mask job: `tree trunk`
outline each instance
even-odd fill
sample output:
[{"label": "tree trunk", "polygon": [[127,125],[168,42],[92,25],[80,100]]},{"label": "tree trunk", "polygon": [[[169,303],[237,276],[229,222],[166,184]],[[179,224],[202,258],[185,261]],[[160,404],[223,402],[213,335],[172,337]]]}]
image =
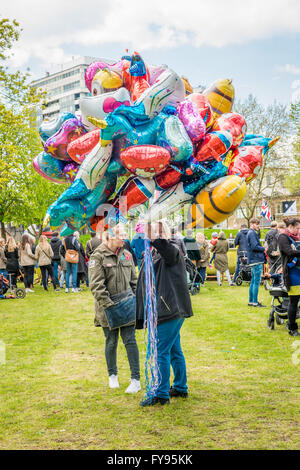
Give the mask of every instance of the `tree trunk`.
[{"label": "tree trunk", "polygon": [[3,221],[0,221],[1,235],[1,237],[5,239],[6,241],[6,235],[5,226]]}]

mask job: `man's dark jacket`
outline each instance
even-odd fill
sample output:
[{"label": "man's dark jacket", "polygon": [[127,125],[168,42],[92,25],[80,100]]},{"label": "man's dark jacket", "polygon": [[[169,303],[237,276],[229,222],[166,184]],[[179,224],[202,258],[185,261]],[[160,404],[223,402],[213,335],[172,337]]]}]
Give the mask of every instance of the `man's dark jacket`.
[{"label": "man's dark jacket", "polygon": [[[158,314],[158,324],[178,318],[187,318],[193,315],[192,307],[188,289],[185,265],[184,259],[177,246],[171,241],[161,239],[157,239],[151,243],[155,249],[153,256],[153,260],[156,282],[157,310]],[[144,305],[145,295],[144,272],[144,264],[143,264],[139,275],[136,294],[137,310],[137,315],[136,328],[139,329],[143,328],[144,320]]]},{"label": "man's dark jacket", "polygon": [[300,254],[300,250],[297,250],[295,243],[291,239],[288,235],[283,233],[279,235],[278,240],[278,244],[281,255],[282,268],[284,285],[285,285],[288,291],[290,290],[289,269],[287,265],[289,263],[296,257],[298,258],[297,266],[299,264]]},{"label": "man's dark jacket", "polygon": [[62,241],[57,237],[53,237],[50,241],[50,243],[52,250],[54,254],[52,261],[55,261],[60,262],[60,248],[62,244]]},{"label": "man's dark jacket", "polygon": [[188,258],[195,261],[199,261],[201,259],[201,255],[196,241],[195,238],[192,237],[192,238],[185,237],[184,239],[184,243],[185,245]]},{"label": "man's dark jacket", "polygon": [[240,229],[235,238],[234,243],[235,247],[238,246],[238,250],[237,251],[238,255],[242,253],[240,252],[247,252],[247,248],[248,244],[247,240],[247,236],[249,229]]},{"label": "man's dark jacket", "polygon": [[255,264],[264,263],[266,262],[265,251],[264,247],[261,245],[259,235],[254,229],[250,228],[247,235],[247,260],[248,264]]}]

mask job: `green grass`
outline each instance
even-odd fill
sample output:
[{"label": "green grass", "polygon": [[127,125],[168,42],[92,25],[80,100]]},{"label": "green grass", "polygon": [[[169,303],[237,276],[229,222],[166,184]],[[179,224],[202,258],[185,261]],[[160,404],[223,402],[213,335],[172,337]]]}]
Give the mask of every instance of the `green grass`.
[{"label": "green grass", "polygon": [[[109,390],[104,355],[104,341],[102,329],[93,327],[93,300],[89,291],[73,294],[43,292],[39,286],[35,293],[27,296],[24,300],[0,300],[0,339],[6,343],[6,364],[0,365],[0,449],[287,449],[299,448],[300,385],[298,366],[292,364],[293,340],[282,326],[271,332],[265,327],[269,309],[253,309],[247,307],[247,287],[231,288],[210,283],[198,295],[192,298],[195,316],[185,321],[182,331],[182,344],[187,363],[190,397],[186,400],[173,398],[170,405],[143,409],[138,405],[144,393],[128,397],[124,392],[129,382],[129,369],[123,344],[119,343],[118,356],[120,390]],[[143,331],[137,331],[142,365],[145,358]],[[271,299],[267,292],[261,291],[261,299],[269,306]]]}]

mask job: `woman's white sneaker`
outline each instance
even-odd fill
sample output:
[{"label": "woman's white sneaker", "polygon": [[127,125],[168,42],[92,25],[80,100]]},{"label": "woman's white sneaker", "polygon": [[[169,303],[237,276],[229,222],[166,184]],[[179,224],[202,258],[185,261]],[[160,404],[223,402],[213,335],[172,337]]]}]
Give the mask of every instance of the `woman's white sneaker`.
[{"label": "woman's white sneaker", "polygon": [[132,393],[132,394],[136,393],[141,390],[141,386],[140,381],[135,379],[131,379],[131,382],[127,389],[125,393]]},{"label": "woman's white sneaker", "polygon": [[110,375],[109,378],[109,387],[112,388],[119,388],[119,384],[117,375]]}]

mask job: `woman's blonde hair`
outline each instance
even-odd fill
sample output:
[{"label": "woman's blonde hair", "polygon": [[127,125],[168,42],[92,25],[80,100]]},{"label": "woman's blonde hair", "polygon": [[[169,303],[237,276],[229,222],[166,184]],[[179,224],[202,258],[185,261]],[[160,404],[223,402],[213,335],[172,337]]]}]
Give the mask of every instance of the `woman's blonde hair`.
[{"label": "woman's blonde hair", "polygon": [[16,243],[14,238],[10,236],[8,239],[7,246],[8,252],[13,252],[17,247]]},{"label": "woman's blonde hair", "polygon": [[199,231],[196,235],[196,241],[199,242],[205,241],[206,238],[205,237],[204,233],[200,232]]},{"label": "woman's blonde hair", "polygon": [[45,235],[41,235],[39,239],[39,241],[38,245],[42,248],[46,248],[48,244],[48,240],[46,236]]}]

